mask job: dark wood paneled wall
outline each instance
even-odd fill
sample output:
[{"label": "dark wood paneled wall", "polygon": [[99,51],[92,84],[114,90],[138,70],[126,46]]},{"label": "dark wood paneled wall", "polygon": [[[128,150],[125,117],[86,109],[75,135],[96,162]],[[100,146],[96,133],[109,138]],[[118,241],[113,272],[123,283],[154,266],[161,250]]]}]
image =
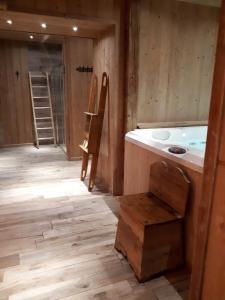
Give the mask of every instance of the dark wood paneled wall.
[{"label": "dark wood paneled wall", "polygon": [[28,78],[27,44],[23,42],[2,40],[0,42],[0,144],[5,146],[8,145],[30,143],[33,141],[32,134],[32,116]]},{"label": "dark wood paneled wall", "polygon": [[81,152],[78,146],[83,141],[84,127],[84,116],[83,112],[87,110],[88,99],[90,84],[91,77],[91,73],[79,72],[75,69],[80,66],[93,66],[93,40],[84,38],[66,38],[64,46],[65,74],[66,108],[67,136],[66,134],[67,151],[69,159],[75,159],[81,157]]}]

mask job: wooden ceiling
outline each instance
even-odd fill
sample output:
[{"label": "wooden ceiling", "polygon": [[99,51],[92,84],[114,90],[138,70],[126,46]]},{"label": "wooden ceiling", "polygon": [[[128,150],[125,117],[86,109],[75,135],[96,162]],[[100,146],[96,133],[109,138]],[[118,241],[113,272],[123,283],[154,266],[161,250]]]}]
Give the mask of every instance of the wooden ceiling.
[{"label": "wooden ceiling", "polygon": [[[93,21],[88,20],[60,17],[40,15],[23,13],[6,11],[2,10],[4,11],[0,11],[0,30],[12,32],[21,32],[33,34],[38,34],[64,36],[70,36],[92,38],[96,38],[113,25],[112,23],[102,22],[91,20]],[[42,29],[41,25],[42,23],[46,23],[47,27]],[[77,26],[78,30],[73,32],[73,26]],[[7,20],[13,20],[11,25],[7,23]]]},{"label": "wooden ceiling", "polygon": [[204,5],[209,6],[220,7],[222,2],[222,0],[178,0],[178,1],[191,3],[196,4]]},{"label": "wooden ceiling", "polygon": [[[64,40],[64,36],[55,35],[45,34],[40,34],[15,31],[4,30],[0,30],[0,39],[13,40],[25,41],[30,42],[47,43],[62,44]],[[33,39],[30,38],[30,35],[34,36],[33,37]]]}]

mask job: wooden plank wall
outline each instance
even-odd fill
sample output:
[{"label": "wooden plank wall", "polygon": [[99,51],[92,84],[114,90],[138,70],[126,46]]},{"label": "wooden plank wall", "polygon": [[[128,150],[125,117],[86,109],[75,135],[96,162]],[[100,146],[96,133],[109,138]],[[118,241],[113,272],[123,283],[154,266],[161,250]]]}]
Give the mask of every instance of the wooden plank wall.
[{"label": "wooden plank wall", "polygon": [[97,171],[97,177],[96,181],[99,187],[103,190],[112,190],[112,175],[111,177],[112,168],[113,152],[114,150],[112,146],[113,144],[113,130],[112,123],[115,103],[113,103],[115,96],[115,87],[114,74],[115,68],[114,64],[115,50],[115,39],[114,30],[106,32],[102,37],[94,41],[94,71],[97,75],[98,79],[98,94],[100,94],[101,80],[102,73],[106,72],[109,77],[109,89],[108,96],[106,101],[106,105],[104,119],[101,141],[100,152]]},{"label": "wooden plank wall", "polygon": [[33,140],[32,135],[32,112],[31,108],[29,87],[28,80],[27,46],[25,42],[1,40],[0,43],[0,106],[0,145],[4,146],[18,144],[32,143]]},{"label": "wooden plank wall", "polygon": [[109,92],[106,107],[100,151],[99,161],[97,173],[97,184],[102,190],[111,192],[115,195],[121,195],[123,192],[123,175],[124,153],[124,139],[125,111],[125,61],[125,15],[126,10],[125,1],[118,1],[115,11],[114,10],[116,21],[115,26],[106,32],[95,41],[94,46],[94,69],[100,79],[103,71],[107,72],[109,79]]},{"label": "wooden plank wall", "polygon": [[126,77],[125,89],[126,109],[126,122],[125,127],[127,132],[133,130],[137,125],[137,115],[138,93],[138,84],[139,54],[139,32],[140,28],[139,11],[139,5],[138,1],[134,0],[130,0],[128,3],[126,21],[126,35],[128,36],[126,54],[127,54],[126,59],[126,67],[125,71]]},{"label": "wooden plank wall", "polygon": [[93,66],[93,40],[84,38],[66,38],[64,46],[65,76],[66,105],[65,110],[67,126],[67,132],[66,139],[68,159],[77,159],[81,157],[81,152],[78,146],[83,140],[84,126],[84,116],[83,112],[87,110],[88,97],[89,93],[90,85],[91,73],[79,72],[75,69],[80,66]]},{"label": "wooden plank wall", "polygon": [[[127,114],[128,122],[128,129],[131,129],[137,122],[141,123],[171,121],[179,121],[206,120],[208,116],[214,61],[218,22],[218,15],[219,9],[215,7],[210,7],[180,2],[173,0],[164,1],[152,0],[142,0],[138,2],[138,8],[139,14],[131,13],[131,18],[130,22],[131,30],[136,33],[131,38],[135,40],[130,42],[130,45],[134,44],[138,49],[130,58],[129,65],[134,65],[138,66],[137,79],[137,102],[136,107],[134,102],[135,94],[133,93],[132,103],[128,103],[128,110]],[[137,107],[137,115],[132,111]],[[132,118],[136,118],[135,122]]]},{"label": "wooden plank wall", "polygon": [[[115,195],[121,195],[123,190],[124,139],[124,126],[125,122],[124,111],[125,107],[124,72],[125,67],[124,48],[124,31],[123,24],[118,25],[104,33],[94,44],[94,69],[99,79],[100,80],[103,72],[107,73],[109,77],[109,89],[104,120],[99,159],[97,174],[97,185],[103,190],[111,192]],[[124,9],[124,5],[121,10],[121,15],[123,15]],[[99,88],[101,82],[99,81]]]}]

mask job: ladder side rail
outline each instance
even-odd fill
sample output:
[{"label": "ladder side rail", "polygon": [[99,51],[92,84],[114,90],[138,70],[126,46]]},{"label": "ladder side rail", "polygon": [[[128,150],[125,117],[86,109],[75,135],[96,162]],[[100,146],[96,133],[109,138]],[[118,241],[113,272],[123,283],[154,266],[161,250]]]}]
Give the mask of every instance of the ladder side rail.
[{"label": "ladder side rail", "polygon": [[51,119],[52,123],[53,131],[54,144],[56,147],[56,140],[55,127],[53,115],[52,102],[50,89],[49,80],[49,76],[48,72],[46,72],[47,84],[48,93],[49,101],[50,111]]},{"label": "ladder side rail", "polygon": [[31,101],[32,105],[33,119],[35,133],[35,137],[36,143],[37,148],[39,148],[38,132],[37,131],[36,116],[35,111],[34,102],[33,98],[34,100],[33,90],[32,81],[32,77],[31,72],[28,72],[29,77],[30,89]]},{"label": "ladder side rail", "polygon": [[96,111],[97,101],[98,85],[98,79],[95,73],[93,73],[91,80],[91,84],[90,89],[88,103],[88,112],[93,113],[97,112]]},{"label": "ladder side rail", "polygon": [[107,74],[104,72],[102,75],[101,89],[100,94],[99,104],[98,111],[98,126],[96,138],[96,151],[93,155],[92,158],[90,174],[89,181],[88,190],[92,192],[93,186],[94,188],[96,174],[98,161],[100,148],[101,143],[101,139],[103,124],[105,109],[106,102],[108,90],[109,80]]}]

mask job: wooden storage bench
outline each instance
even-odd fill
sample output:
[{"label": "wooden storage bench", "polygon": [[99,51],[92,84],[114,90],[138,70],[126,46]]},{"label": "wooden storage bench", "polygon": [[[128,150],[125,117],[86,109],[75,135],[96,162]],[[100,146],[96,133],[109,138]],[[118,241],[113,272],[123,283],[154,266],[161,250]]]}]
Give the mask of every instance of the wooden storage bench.
[{"label": "wooden storage bench", "polygon": [[180,266],[184,263],[183,222],[190,183],[184,174],[181,169],[171,166],[164,162],[157,162],[151,166],[150,185],[150,193],[125,196],[120,197],[120,207],[119,220],[115,245],[116,249],[120,251],[126,256],[136,275],[139,281],[143,282],[164,271],[176,268]]}]

